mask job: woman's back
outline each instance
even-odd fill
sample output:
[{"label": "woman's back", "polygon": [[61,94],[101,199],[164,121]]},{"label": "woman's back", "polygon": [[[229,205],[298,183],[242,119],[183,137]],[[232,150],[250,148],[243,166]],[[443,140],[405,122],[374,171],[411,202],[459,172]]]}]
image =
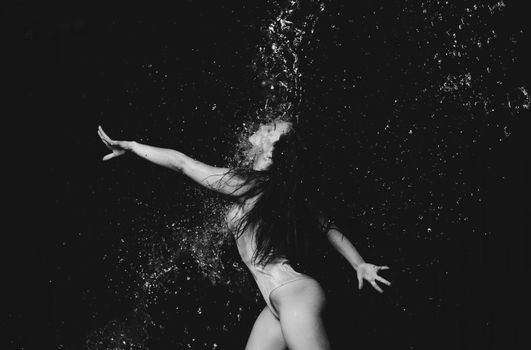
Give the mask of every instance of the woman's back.
[{"label": "woman's back", "polygon": [[244,220],[247,213],[253,208],[261,194],[256,195],[256,196],[246,199],[242,202],[233,204],[226,214],[226,221],[228,228],[233,234],[237,244],[238,250],[243,262],[249,267],[262,265],[263,266],[269,264],[259,264],[255,263],[253,258],[255,255],[257,246],[256,241],[256,225],[246,225],[242,224],[242,220]]},{"label": "woman's back", "polygon": [[248,211],[252,208],[259,195],[247,200],[240,204],[234,204],[227,213],[226,218],[229,229],[233,231],[235,237],[238,250],[243,262],[245,263],[256,282],[266,302],[274,315],[278,317],[277,311],[272,304],[270,298],[271,293],[276,289],[286,284],[300,279],[309,278],[309,277],[294,270],[287,259],[281,257],[271,260],[264,264],[259,264],[255,262],[253,258],[256,251],[255,228],[250,226],[244,227],[240,233],[238,230],[240,221]]},{"label": "woman's back", "polygon": [[238,228],[241,220],[253,204],[250,199],[240,203],[235,203],[228,211],[226,215],[226,222],[229,230],[231,230],[235,237],[240,255],[243,261],[248,265],[251,263],[252,257],[255,249],[255,245],[253,241],[254,236],[254,232],[252,232],[250,227],[246,228],[242,235],[238,235]]}]

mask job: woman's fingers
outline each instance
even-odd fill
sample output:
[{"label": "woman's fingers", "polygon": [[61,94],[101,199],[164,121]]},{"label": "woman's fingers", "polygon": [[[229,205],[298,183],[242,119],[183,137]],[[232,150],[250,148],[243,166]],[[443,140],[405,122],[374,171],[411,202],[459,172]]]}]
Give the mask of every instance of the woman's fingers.
[{"label": "woman's fingers", "polygon": [[358,275],[358,286],[359,290],[361,290],[363,286],[363,279],[362,277]]},{"label": "woman's fingers", "polygon": [[107,148],[111,150],[113,150],[112,146],[100,135],[100,137],[102,141]]},{"label": "woman's fingers", "polygon": [[108,141],[102,131],[101,128],[98,128],[97,132],[99,136],[104,143],[108,143]]},{"label": "woman's fingers", "polygon": [[100,127],[99,125],[97,130],[98,134],[102,139],[102,140],[106,140],[106,138],[102,128],[101,129],[101,125]]},{"label": "woman's fingers", "polygon": [[114,141],[105,133],[101,127],[100,125],[98,128],[98,132],[99,132],[101,137],[105,140],[111,145],[115,144],[114,143]]},{"label": "woman's fingers", "polygon": [[390,268],[387,266],[378,266],[377,269],[380,270],[386,270]]},{"label": "woman's fingers", "polygon": [[370,282],[372,283],[371,284],[378,292],[383,293],[383,290],[378,286],[374,280]]},{"label": "woman's fingers", "polygon": [[375,279],[389,286],[392,284],[387,280],[380,276],[376,276]]},{"label": "woman's fingers", "polygon": [[112,153],[110,153],[103,157],[103,161],[106,161],[115,157],[116,157],[116,154]]},{"label": "woman's fingers", "polygon": [[119,141],[115,141],[110,139],[103,131],[100,126],[98,129],[98,134],[100,137],[102,141],[106,146],[108,148],[111,150],[115,150],[117,145]]},{"label": "woman's fingers", "polygon": [[101,126],[99,124],[98,128],[98,132],[106,136],[107,136],[104,132]]},{"label": "woman's fingers", "polygon": [[110,143],[114,142],[113,141],[103,130],[103,128],[102,130],[100,126],[100,128],[101,132],[105,139]]},{"label": "woman's fingers", "polygon": [[119,156],[125,153],[122,146],[120,141],[115,141],[110,138],[103,130],[101,126],[98,126],[98,128],[97,132],[100,137],[102,141],[108,149],[112,151],[113,152],[106,155],[101,159],[104,161],[106,161],[118,156]]}]

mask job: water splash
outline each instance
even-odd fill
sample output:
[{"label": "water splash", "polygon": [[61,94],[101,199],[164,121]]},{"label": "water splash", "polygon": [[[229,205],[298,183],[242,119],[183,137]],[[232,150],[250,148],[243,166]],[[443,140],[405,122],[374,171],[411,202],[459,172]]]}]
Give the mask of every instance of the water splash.
[{"label": "water splash", "polygon": [[[385,71],[386,66],[369,66],[376,71],[398,75],[392,114],[372,136],[363,138],[364,130],[358,131],[360,149],[370,157],[363,166],[356,164],[348,175],[369,184],[375,202],[361,203],[353,213],[368,222],[369,232],[381,231],[400,239],[408,237],[418,242],[450,239],[448,226],[473,221],[463,208],[466,203],[479,204],[483,197],[482,189],[465,182],[463,164],[467,151],[481,143],[489,148],[499,136],[511,137],[512,120],[530,107],[528,87],[512,84],[506,79],[507,69],[517,38],[500,32],[494,21],[507,7],[503,1],[477,4],[468,0],[460,4],[431,0],[405,2],[402,10],[390,16],[384,12],[393,6],[377,8],[366,22],[368,45],[358,48],[368,56],[379,54],[381,49],[390,56],[385,63],[396,70]],[[229,205],[199,189],[193,194],[202,205],[186,209],[187,218],[173,221],[162,231],[154,224],[127,240],[116,258],[119,267],[131,275],[134,285],[115,289],[127,292],[135,308],[124,320],[113,320],[88,336],[86,346],[90,349],[146,349],[151,332],[163,327],[167,319],[158,308],[166,298],[179,298],[192,306],[189,311],[178,305],[174,312],[189,320],[195,320],[209,314],[207,303],[194,294],[200,288],[220,288],[230,293],[244,295],[255,301],[260,298],[243,265],[239,261],[232,238],[224,225],[223,218]],[[255,99],[254,109],[236,131],[238,138],[233,154],[225,158],[230,165],[249,166],[247,137],[260,125],[277,119],[296,120],[300,117],[298,110],[309,87],[301,83],[313,73],[301,68],[310,46],[319,47],[313,40],[318,19],[326,13],[323,1],[289,1],[285,7],[271,2],[271,19],[262,26],[263,40],[251,65],[261,92]],[[209,330],[213,334],[231,331],[249,310],[246,305],[227,298],[226,305],[231,307],[225,319]],[[186,328],[179,335],[181,348],[216,348],[217,344],[200,344],[190,329]],[[359,71],[351,79],[346,73],[341,78],[341,87],[356,86],[371,77],[369,72]],[[403,268],[404,275],[418,276],[419,270],[439,264],[439,259],[430,257],[425,265]],[[393,33],[381,40],[378,34],[386,24],[405,28],[404,33]],[[372,113],[360,103],[358,119],[362,120]],[[369,235],[366,242],[368,247],[376,246],[378,237]],[[407,302],[399,302],[396,306],[405,311]],[[342,112],[336,118],[347,118],[349,113]],[[380,17],[391,23],[379,22]],[[364,97],[370,93],[358,92]]]},{"label": "water splash", "polygon": [[466,73],[466,74],[458,76],[448,75],[446,79],[440,88],[441,91],[448,92],[455,92],[463,88],[470,87],[472,81],[472,77],[470,73]]},{"label": "water splash", "polygon": [[[164,310],[155,310],[167,298],[192,298],[198,284],[208,285],[208,288],[222,288],[227,294],[237,294],[237,298],[245,297],[256,305],[260,296],[236,250],[233,235],[228,229],[224,219],[231,204],[200,188],[193,188],[192,192],[196,202],[201,204],[186,211],[190,216],[171,222],[163,228],[147,225],[123,242],[116,257],[118,268],[129,275],[136,285],[116,286],[114,281],[108,281],[111,289],[129,291],[127,296],[135,307],[123,320],[112,320],[102,327],[95,330],[87,337],[85,347],[90,350],[105,349],[147,350],[151,332],[167,321]],[[238,140],[232,155],[225,157],[229,166],[249,166],[249,147],[248,136],[261,124],[280,119],[291,120],[296,117],[296,110],[301,100],[303,88],[300,82],[301,72],[299,66],[300,55],[312,34],[319,13],[324,10],[324,2],[306,2],[303,7],[299,1],[289,1],[284,7],[273,3],[269,22],[261,28],[264,38],[252,63],[252,68],[262,90],[256,100],[254,112],[250,113],[241,127],[237,128]],[[226,332],[241,321],[243,312],[250,313],[245,305],[233,306],[231,300],[226,300],[226,307],[236,308],[237,312],[230,312],[212,332]],[[185,327],[179,344],[183,348],[217,349],[217,344],[198,343]],[[191,319],[207,315],[206,306],[194,299],[194,304],[202,305],[192,314],[176,306],[175,313]],[[216,110],[215,104],[209,109]],[[155,216],[162,214],[157,211]],[[158,76],[158,70],[153,76]]]},{"label": "water splash", "polygon": [[238,140],[232,155],[226,159],[231,166],[250,167],[250,146],[247,139],[262,124],[266,124],[276,120],[293,121],[299,122],[299,110],[304,94],[304,87],[301,82],[302,75],[301,64],[302,57],[306,57],[306,51],[311,43],[316,24],[321,14],[326,8],[325,1],[304,1],[290,0],[284,7],[274,2],[271,3],[271,20],[261,27],[263,41],[258,47],[258,53],[252,62],[251,66],[254,72],[255,81],[262,87],[255,101],[255,110],[248,115],[241,128],[237,130]]},{"label": "water splash", "polygon": [[274,18],[262,29],[265,41],[258,49],[258,54],[253,62],[256,79],[260,81],[263,88],[263,101],[251,120],[265,123],[278,119],[291,121],[298,118],[297,110],[301,102],[304,89],[301,82],[300,58],[308,46],[315,28],[320,13],[324,11],[326,7],[323,1],[311,1],[305,2],[290,0],[286,8],[276,6]]}]

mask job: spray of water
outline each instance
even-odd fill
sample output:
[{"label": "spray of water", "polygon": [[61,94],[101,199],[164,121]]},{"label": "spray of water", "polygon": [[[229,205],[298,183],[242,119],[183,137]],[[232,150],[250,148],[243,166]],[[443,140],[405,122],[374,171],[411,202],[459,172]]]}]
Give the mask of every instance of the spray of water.
[{"label": "spray of water", "polygon": [[[167,297],[176,298],[187,296],[194,292],[201,280],[208,282],[209,288],[220,287],[230,294],[246,295],[255,302],[260,297],[237,253],[232,233],[228,230],[225,219],[230,204],[200,188],[192,190],[203,207],[196,208],[192,218],[182,218],[173,222],[170,228],[171,235],[163,235],[148,228],[128,240],[120,253],[126,257],[132,251],[137,257],[118,258],[122,262],[127,262],[123,269],[134,275],[137,286],[128,294],[134,307],[131,313],[122,320],[112,320],[102,327],[91,332],[85,342],[88,350],[117,349],[143,350],[147,348],[150,335],[149,329],[161,327],[160,321],[154,321],[152,315],[154,309]],[[248,167],[256,155],[256,149],[250,145],[247,137],[261,125],[276,120],[292,120],[296,117],[296,106],[300,103],[303,90],[300,81],[299,56],[312,33],[320,12],[324,10],[324,2],[308,2],[303,9],[299,1],[289,1],[282,5],[273,3],[269,22],[262,27],[263,39],[252,65],[255,76],[262,88],[262,94],[256,98],[254,113],[250,113],[240,129],[237,143],[232,154],[225,159],[229,166]],[[237,314],[229,314],[221,325],[222,331],[226,331],[240,320],[244,307],[239,305]],[[185,328],[185,336],[181,346],[188,348],[193,347],[195,339],[188,339]],[[199,307],[195,316],[201,316],[203,308]],[[218,346],[214,343],[207,346],[214,349]]]},{"label": "spray of water", "polygon": [[[393,106],[393,114],[370,139],[360,131],[358,137],[361,150],[370,156],[363,170],[353,167],[352,177],[371,180],[371,190],[378,202],[359,205],[356,215],[366,217],[371,229],[375,227],[376,218],[386,217],[379,230],[400,235],[407,231],[397,223],[409,219],[417,240],[444,239],[445,231],[436,227],[443,217],[449,224],[470,220],[459,208],[464,200],[482,200],[479,191],[467,194],[461,168],[455,165],[456,175],[447,176],[452,162],[456,163],[467,149],[486,136],[479,132],[485,126],[499,131],[500,140],[511,136],[511,126],[507,114],[515,116],[529,110],[530,99],[527,86],[505,86],[504,75],[505,59],[513,57],[512,46],[502,42],[492,19],[501,14],[507,5],[502,1],[477,4],[468,0],[460,5],[428,0],[404,2],[403,10],[393,16],[380,16],[408,30],[385,38],[388,42],[371,42],[385,23],[378,22],[378,11],[384,12],[384,7],[374,11],[370,20],[364,16],[367,32],[359,32],[375,47],[385,46],[389,53],[389,62],[399,61],[400,56],[408,55],[408,62],[397,75],[406,78],[398,85]],[[125,242],[118,255],[124,269],[134,276],[135,285],[127,289],[134,308],[124,319],[111,321],[91,333],[86,340],[86,349],[146,349],[151,332],[162,327],[164,319],[157,307],[169,298],[177,298],[200,306],[192,311],[177,307],[171,311],[189,320],[207,313],[206,301],[193,294],[201,287],[219,288],[229,294],[245,295],[255,301],[260,298],[237,254],[231,233],[227,229],[224,219],[229,204],[202,189],[195,189],[194,195],[203,206],[193,208],[193,217],[185,217],[171,223],[164,235],[147,228]],[[260,96],[254,96],[254,108],[237,132],[238,138],[232,154],[225,159],[229,166],[249,166],[254,154],[247,137],[260,125],[276,120],[298,121],[300,105],[308,88],[301,82],[315,80],[301,67],[313,42],[316,24],[326,13],[325,1],[286,1],[282,5],[270,2],[270,20],[262,26],[263,40],[258,44],[257,54],[252,62],[253,75],[261,87]],[[227,332],[237,324],[249,308],[228,298],[225,304],[231,311],[213,332]],[[216,348],[218,344],[195,344],[194,336],[185,330],[178,345],[184,348]],[[457,146],[449,144],[445,135],[469,129],[468,138]],[[436,193],[437,181],[452,177],[454,198],[448,193]],[[398,117],[416,109],[428,109],[429,113],[421,121]],[[361,71],[352,77],[343,76],[342,85],[354,86],[367,78]],[[447,106],[458,106],[468,112],[467,117],[448,117]],[[430,168],[419,169],[410,157],[425,157]],[[413,143],[426,138],[421,154],[414,154]],[[405,267],[405,274],[417,273],[422,266]],[[423,267],[437,265],[437,258],[432,258]],[[408,75],[423,76],[416,81],[407,81]],[[360,45],[359,51],[371,49]],[[374,243],[367,237],[367,245]],[[421,191],[422,185],[430,190]]]}]

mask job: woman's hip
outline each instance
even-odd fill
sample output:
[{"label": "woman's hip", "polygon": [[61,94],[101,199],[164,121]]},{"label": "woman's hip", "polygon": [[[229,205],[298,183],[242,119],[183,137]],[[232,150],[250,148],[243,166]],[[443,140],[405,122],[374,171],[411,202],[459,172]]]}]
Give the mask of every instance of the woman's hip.
[{"label": "woman's hip", "polygon": [[319,283],[313,278],[309,276],[304,276],[285,284],[279,286],[270,292],[269,296],[270,302],[277,313],[281,314],[283,309],[303,308],[307,311],[316,312],[320,312],[324,309],[326,302],[325,292]]}]

